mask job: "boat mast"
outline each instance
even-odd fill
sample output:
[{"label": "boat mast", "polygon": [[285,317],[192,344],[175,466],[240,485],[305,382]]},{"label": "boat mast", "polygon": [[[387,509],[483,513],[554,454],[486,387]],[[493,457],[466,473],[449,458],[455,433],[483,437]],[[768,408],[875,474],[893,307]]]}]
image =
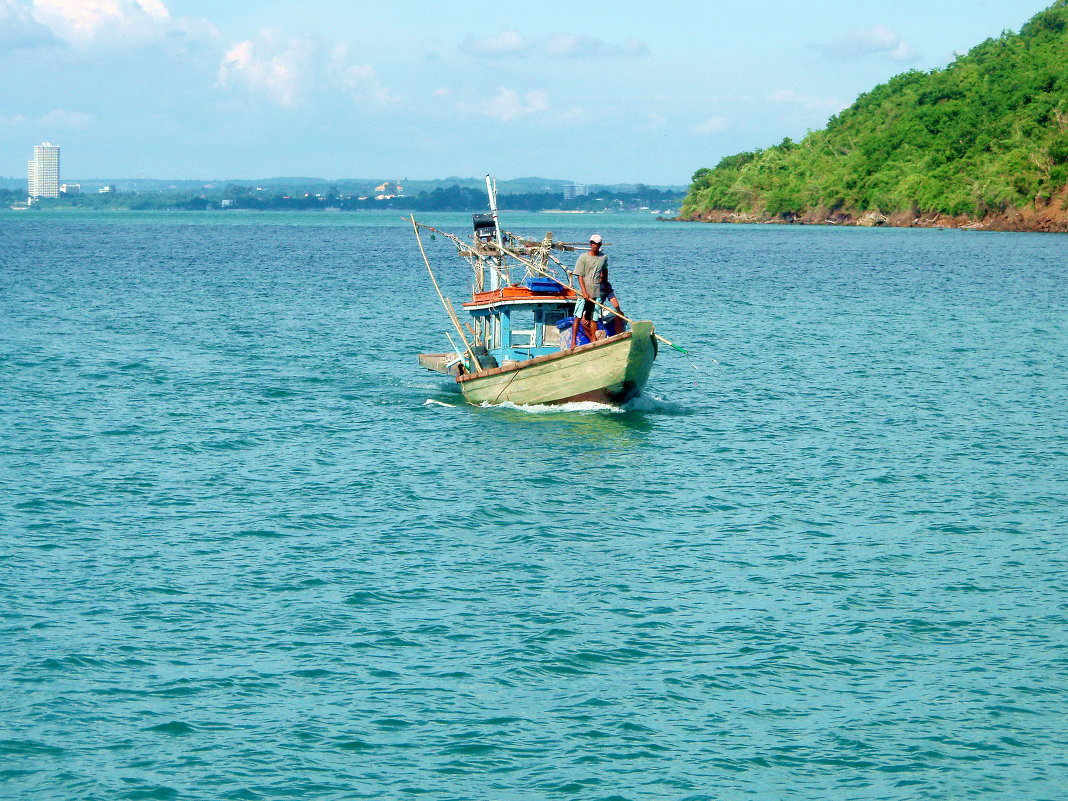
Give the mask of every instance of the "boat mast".
[{"label": "boat mast", "polygon": [[490,209],[493,221],[498,253],[497,260],[498,270],[491,270],[491,280],[490,291],[495,290],[501,287],[501,278],[504,274],[504,267],[503,242],[498,217],[496,183],[488,173],[485,178]]}]

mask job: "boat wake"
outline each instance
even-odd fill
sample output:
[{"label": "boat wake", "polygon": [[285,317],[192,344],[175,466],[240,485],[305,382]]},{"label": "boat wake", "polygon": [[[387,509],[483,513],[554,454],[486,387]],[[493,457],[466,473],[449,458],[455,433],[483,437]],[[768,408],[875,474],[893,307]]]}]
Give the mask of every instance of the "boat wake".
[{"label": "boat wake", "polygon": [[550,405],[546,404],[516,404],[512,402],[505,402],[497,404],[483,403],[479,405],[480,408],[505,409],[531,414],[623,414],[634,412],[673,414],[687,414],[688,410],[679,405],[652,395],[641,394],[621,406],[617,406],[590,401],[581,401]]},{"label": "boat wake", "polygon": [[619,407],[591,401],[581,401],[550,405],[546,404],[516,404],[509,401],[497,404],[485,402],[479,405],[480,408],[513,410],[531,414],[601,413],[621,413],[627,410],[623,407]]},{"label": "boat wake", "polygon": [[451,408],[457,408],[454,404],[447,403],[433,399],[428,399],[424,400],[423,406]]}]

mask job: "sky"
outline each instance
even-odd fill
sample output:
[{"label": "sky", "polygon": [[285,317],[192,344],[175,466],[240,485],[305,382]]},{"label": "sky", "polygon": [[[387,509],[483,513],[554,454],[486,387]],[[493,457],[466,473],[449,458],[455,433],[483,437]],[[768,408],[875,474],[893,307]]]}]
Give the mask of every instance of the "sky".
[{"label": "sky", "polygon": [[366,2],[359,0],[0,0],[0,176],[23,177],[34,145],[46,141],[62,146],[62,178],[250,179],[283,176],[426,179],[493,174],[502,179],[533,176],[593,183],[686,184],[695,170],[731,154],[805,136],[864,92],[905,70],[941,68],[979,42],[1022,25],[1053,0],[904,0],[875,2],[676,0],[672,3],[591,0]]}]

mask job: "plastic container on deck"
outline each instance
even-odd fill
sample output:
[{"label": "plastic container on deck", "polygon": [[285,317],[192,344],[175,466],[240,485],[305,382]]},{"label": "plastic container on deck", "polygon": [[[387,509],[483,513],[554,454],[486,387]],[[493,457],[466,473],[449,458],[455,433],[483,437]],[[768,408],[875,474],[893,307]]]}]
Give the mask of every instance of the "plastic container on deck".
[{"label": "plastic container on deck", "polygon": [[537,276],[528,276],[523,283],[533,292],[538,293],[556,294],[562,292],[564,288],[560,283],[551,279]]},{"label": "plastic container on deck", "polygon": [[[572,328],[576,317],[567,317],[556,323],[556,326],[561,333],[561,343],[566,347],[571,347]],[[579,327],[577,333],[577,340],[576,345],[590,344],[590,341],[582,327]]]}]

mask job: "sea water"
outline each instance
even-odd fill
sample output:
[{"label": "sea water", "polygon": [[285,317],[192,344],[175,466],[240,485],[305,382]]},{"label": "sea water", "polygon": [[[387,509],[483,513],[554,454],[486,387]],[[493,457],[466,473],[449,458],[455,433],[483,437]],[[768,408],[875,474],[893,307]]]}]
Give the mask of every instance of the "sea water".
[{"label": "sea water", "polygon": [[[0,216],[0,797],[15,799],[716,799],[1060,799],[1068,787],[1068,242],[1060,235],[658,223],[651,215],[505,215],[509,230],[578,241],[602,233],[622,307],[691,354],[662,347],[644,396],[627,407],[469,407],[448,382],[417,367],[416,353],[448,350],[448,323],[400,214],[23,213]],[[439,278],[458,303],[469,281],[447,240],[426,241]],[[463,233],[470,217],[441,213],[425,221]]]}]

